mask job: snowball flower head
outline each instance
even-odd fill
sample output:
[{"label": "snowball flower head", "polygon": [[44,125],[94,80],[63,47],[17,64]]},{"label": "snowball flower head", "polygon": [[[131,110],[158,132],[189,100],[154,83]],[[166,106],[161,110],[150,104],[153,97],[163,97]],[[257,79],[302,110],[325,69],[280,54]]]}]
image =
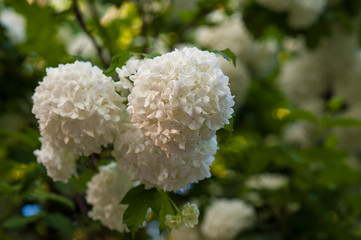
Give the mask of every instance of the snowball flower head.
[{"label": "snowball flower head", "polygon": [[121,169],[115,162],[109,164],[100,168],[100,172],[94,176],[87,184],[87,190],[86,199],[89,204],[101,206],[105,206],[109,204],[118,204],[132,186],[132,183],[130,179],[130,175],[126,172]]},{"label": "snowball flower head", "polygon": [[112,230],[117,230],[115,231],[123,232],[128,231],[128,230],[126,226],[122,221],[123,217],[123,215],[127,207],[126,205],[116,204],[109,204],[105,206],[100,206],[96,205],[92,207],[94,208],[87,214],[94,220],[100,220],[102,224]]},{"label": "snowball flower head", "polygon": [[43,164],[47,171],[48,176],[49,176],[55,181],[60,181],[67,182],[72,175],[76,175],[76,163],[77,157],[71,153],[67,151],[52,148],[47,140],[43,138],[40,138],[42,145],[40,150],[33,151],[36,156],[38,163]]},{"label": "snowball flower head", "polygon": [[201,232],[206,239],[215,240],[229,240],[234,239],[235,236],[242,231],[252,226],[255,220],[255,212],[253,208],[241,200],[235,200],[218,200],[213,203],[207,208],[205,213],[204,220],[201,226]]},{"label": "snowball flower head", "polygon": [[229,123],[233,111],[232,107],[234,104],[228,84],[228,77],[225,76],[220,68],[220,62],[215,54],[195,48],[185,48],[181,50],[177,50],[152,59],[147,59],[139,68],[134,77],[134,87],[128,98],[129,103],[127,109],[131,117],[131,121],[136,127],[140,128],[145,135],[150,137],[152,141],[169,155],[192,151],[200,144],[210,139],[218,129]]},{"label": "snowball flower head", "polygon": [[123,104],[124,98],[120,97],[115,90],[114,82],[110,78],[105,76],[99,68],[94,66],[87,62],[81,62],[77,61],[72,64],[59,65],[57,68],[47,68],[47,74],[36,89],[33,98],[34,105],[32,111],[38,120],[40,128],[41,135],[48,139],[53,148],[62,149],[77,155],[88,155],[94,152],[99,152],[102,146],[113,142],[114,136],[118,129],[121,122],[121,110],[126,108]]},{"label": "snowball flower head", "polygon": [[120,232],[127,230],[126,226],[122,223],[123,215],[127,207],[126,205],[118,204],[133,185],[130,180],[130,176],[125,172],[114,162],[113,162],[105,166],[101,167],[99,173],[97,174],[88,182],[87,187],[86,198],[87,202],[93,206],[92,210],[89,213],[89,217],[95,220],[100,220],[104,226],[106,226],[110,229],[119,231]]},{"label": "snowball flower head", "polygon": [[143,134],[140,129],[136,128],[130,124],[125,131],[121,132],[114,144],[114,150],[112,154],[117,160],[120,166],[131,173],[133,180],[139,180],[145,184],[147,188],[155,187],[160,188],[166,191],[176,191],[182,188],[187,188],[188,183],[193,183],[211,176],[209,167],[214,160],[214,155],[217,150],[217,141],[215,135],[209,140],[195,148],[193,152],[187,153],[186,152],[168,157],[165,152],[158,147],[154,145],[150,137]]},{"label": "snowball flower head", "polygon": [[267,173],[263,173],[255,176],[250,177],[246,182],[245,185],[250,188],[254,189],[258,189],[275,190],[283,187],[287,185],[289,181],[289,180],[286,176],[278,174]]}]

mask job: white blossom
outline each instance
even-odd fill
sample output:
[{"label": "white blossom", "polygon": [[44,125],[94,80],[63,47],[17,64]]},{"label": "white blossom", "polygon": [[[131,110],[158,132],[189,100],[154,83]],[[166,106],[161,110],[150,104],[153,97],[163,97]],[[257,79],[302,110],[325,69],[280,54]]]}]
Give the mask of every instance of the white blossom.
[{"label": "white blossom", "polygon": [[133,185],[130,178],[129,174],[125,172],[114,162],[113,162],[105,166],[101,167],[99,173],[93,176],[91,180],[88,182],[87,187],[86,198],[87,202],[93,206],[92,210],[88,214],[93,220],[100,220],[104,226],[106,226],[110,229],[122,232],[127,230],[126,226],[122,223],[123,215],[127,207],[126,205],[119,204],[125,195]]},{"label": "white blossom", "polygon": [[175,215],[167,215],[166,218],[165,224],[169,226],[171,228],[179,228],[183,227],[192,228],[196,225],[198,224],[199,210],[197,205],[193,203],[192,204],[188,202],[183,207],[181,212],[179,212]]},{"label": "white blossom", "polygon": [[141,65],[142,65],[143,61],[135,58],[130,58],[127,62],[122,68],[116,68],[116,71],[119,77],[119,81],[115,83],[117,91],[132,90],[133,88],[133,81],[135,80],[135,76],[134,76]]},{"label": "white blossom", "polygon": [[289,10],[288,20],[288,24],[292,27],[296,29],[302,29],[307,28],[313,24],[317,21],[319,16],[325,8],[327,4],[327,0],[293,0]]},{"label": "white blossom", "polygon": [[77,176],[76,169],[76,164],[77,156],[76,156],[70,152],[60,149],[52,148],[47,140],[43,138],[40,138],[42,145],[40,150],[33,151],[36,156],[38,163],[43,164],[47,171],[48,176],[49,176],[55,181],[60,181],[67,182],[70,177],[74,175]]},{"label": "white blossom", "polygon": [[87,184],[87,192],[86,199],[89,204],[101,206],[105,206],[109,204],[118,204],[132,186],[133,186],[128,173],[124,171],[114,162],[109,164],[101,167],[99,173],[93,176],[91,180]]},{"label": "white blossom", "polygon": [[94,152],[99,152],[101,147],[113,142],[114,137],[119,128],[122,117],[121,111],[126,108],[122,103],[125,99],[116,94],[114,82],[108,77],[106,77],[98,67],[93,67],[90,63],[77,61],[72,64],[59,65],[57,68],[47,68],[47,74],[36,89],[33,98],[34,105],[32,111],[38,120],[40,128],[41,134],[48,140],[52,147],[69,151],[77,155],[88,155]]},{"label": "white blossom", "polygon": [[217,150],[217,141],[215,135],[208,141],[196,147],[193,152],[176,154],[168,157],[165,152],[158,147],[154,145],[150,138],[144,135],[141,131],[130,124],[124,131],[120,133],[114,144],[114,150],[112,154],[117,160],[120,166],[131,173],[133,180],[139,180],[145,184],[147,188],[155,187],[160,188],[166,191],[176,191],[182,188],[187,188],[188,183],[193,183],[211,176],[209,167],[214,160],[214,155]]},{"label": "white blossom", "polygon": [[257,175],[253,176],[251,176],[245,183],[245,184],[248,188],[255,189],[276,190],[285,186],[288,185],[289,180],[286,176],[279,174],[265,173]]},{"label": "white blossom", "polygon": [[128,230],[126,226],[122,221],[123,217],[123,215],[127,207],[126,205],[116,204],[109,204],[105,206],[102,206],[94,205],[92,209],[88,214],[88,216],[95,220],[100,220],[102,224],[112,230],[116,230],[120,232],[124,232]]},{"label": "white blossom", "polygon": [[214,202],[207,208],[205,214],[204,219],[201,225],[201,232],[203,236],[207,239],[214,240],[229,240],[234,239],[237,234],[251,227],[254,223],[256,218],[254,209],[243,201],[238,199],[230,200],[222,199]]},{"label": "white blossom", "polygon": [[81,56],[87,58],[91,58],[97,55],[97,51],[94,45],[88,36],[85,34],[80,33],[68,39],[66,39],[66,47],[67,51],[70,55],[77,56]]},{"label": "white blossom", "polygon": [[220,63],[215,54],[193,48],[185,48],[181,51],[177,50],[152,59],[145,60],[134,76],[134,87],[128,98],[129,103],[127,109],[130,114],[132,123],[143,131],[146,136],[150,136],[155,145],[165,151],[167,155],[193,151],[195,147],[209,140],[224,124],[228,124],[232,114],[234,102],[232,98],[228,84],[228,77],[225,76],[220,68]]},{"label": "white blossom", "polygon": [[26,20],[23,16],[12,9],[10,8],[3,8],[0,12],[0,22],[2,26],[6,29],[6,35],[8,36],[9,40],[15,44],[20,44],[26,41]]}]

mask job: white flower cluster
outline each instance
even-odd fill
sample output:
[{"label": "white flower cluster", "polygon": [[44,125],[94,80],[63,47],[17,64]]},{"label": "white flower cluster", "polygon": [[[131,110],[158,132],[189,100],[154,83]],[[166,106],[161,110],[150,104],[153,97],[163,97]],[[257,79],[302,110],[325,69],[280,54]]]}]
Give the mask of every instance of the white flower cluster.
[{"label": "white flower cluster", "polygon": [[50,144],[54,148],[65,150],[71,152],[76,155],[89,155],[94,152],[100,152],[101,147],[113,142],[115,134],[119,128],[121,117],[119,112],[126,107],[123,104],[124,98],[120,97],[115,90],[115,85],[111,78],[105,76],[99,68],[94,66],[87,62],[76,62],[72,64],[59,65],[57,68],[47,68],[47,74],[36,89],[33,98],[34,105],[32,111],[38,120],[41,134]]},{"label": "white flower cluster", "polygon": [[37,150],[33,153],[37,156],[37,161],[45,166],[48,175],[55,181],[60,181],[67,182],[69,178],[73,175],[77,176],[76,172],[76,168],[75,164],[78,157],[73,154],[65,150],[58,150],[50,146],[49,142],[44,139],[45,138],[40,138],[42,145],[40,150]]},{"label": "white flower cluster", "polygon": [[182,211],[176,215],[167,215],[166,218],[165,224],[169,226],[171,228],[183,228],[181,227],[192,228],[198,224],[199,210],[197,205],[188,203],[183,206],[183,207]]},{"label": "white flower cluster", "polygon": [[205,214],[204,219],[201,225],[201,232],[206,239],[215,240],[230,240],[235,238],[240,232],[249,228],[253,225],[256,219],[255,211],[252,207],[241,200],[230,200],[222,199],[214,202],[207,208]]},{"label": "white flower cluster", "polygon": [[215,136],[205,143],[195,148],[195,150],[189,153],[183,153],[176,155],[167,156],[165,152],[153,144],[150,138],[146,136],[137,128],[131,125],[124,132],[120,133],[114,145],[113,155],[117,160],[120,166],[127,170],[131,173],[133,179],[137,179],[146,185],[147,188],[155,187],[160,188],[166,191],[176,191],[182,188],[187,188],[188,183],[193,183],[211,176],[209,167],[214,160],[214,155],[217,150],[217,141]]},{"label": "white flower cluster", "polygon": [[[120,69],[116,69],[120,81],[115,82],[110,78],[105,76],[99,68],[92,67],[90,63],[78,62],[47,69],[47,75],[35,90],[33,112],[38,120],[44,145],[41,151],[37,151],[38,161],[44,164],[51,176],[63,169],[74,167],[76,157],[100,152],[102,146],[113,143],[114,149],[112,153],[120,167],[131,174],[132,179],[141,181],[148,188],[155,187],[170,191],[176,191],[190,184],[211,176],[209,168],[213,161],[217,148],[216,131],[229,123],[233,110],[233,101],[228,84],[228,78],[221,72],[219,59],[214,54],[194,48],[183,48],[153,59],[141,60],[131,59]],[[65,181],[75,173],[75,168],[56,178]],[[57,156],[56,163],[48,163],[55,153],[62,157],[71,156],[72,162]],[[128,96],[128,108],[123,103]]]},{"label": "white flower cluster", "polygon": [[133,185],[128,174],[122,170],[117,164],[113,162],[105,166],[101,167],[99,173],[94,176],[88,183],[86,197],[87,202],[93,206],[93,209],[88,213],[91,218],[95,220],[99,220],[110,229],[122,232],[127,230],[126,226],[122,222],[123,214],[126,209],[126,205],[119,204],[125,195]]},{"label": "white flower cluster", "polygon": [[276,62],[277,45],[276,42],[270,40],[262,42],[254,40],[244,25],[241,15],[237,14],[228,17],[221,11],[215,11],[208,16],[209,22],[217,24],[211,27],[205,26],[200,27],[196,33],[196,41],[202,46],[215,49],[223,49],[230,48],[237,56],[237,63],[235,68],[232,63],[222,60],[221,59],[222,69],[230,79],[231,92],[235,95],[235,108],[237,109],[241,104],[245,96],[249,81],[250,72],[254,73],[258,75],[262,75],[268,72]]},{"label": "white flower cluster", "polygon": [[279,174],[265,173],[257,175],[253,176],[251,176],[245,183],[245,184],[248,188],[260,190],[264,189],[267,190],[276,190],[285,186],[288,185],[289,180],[286,176]]},{"label": "white flower cluster", "polygon": [[[298,52],[298,56],[285,64],[280,76],[280,87],[288,98],[298,107],[311,112],[316,115],[321,116],[328,112],[328,100],[333,97],[342,97],[346,108],[339,111],[335,116],[338,117],[361,119],[356,109],[361,104],[361,97],[357,90],[361,82],[361,58],[358,51],[357,36],[353,33],[346,33],[335,27],[330,38],[324,40],[316,50],[309,51],[304,48]],[[311,124],[299,122],[285,130],[285,138],[291,142],[300,144],[302,146],[308,145],[313,132],[315,131]],[[340,128],[335,130],[334,134],[339,137],[340,146],[350,150],[356,150],[361,144],[361,139],[355,129]]]},{"label": "white flower cluster", "polygon": [[193,48],[186,48],[171,52],[155,58],[145,60],[134,76],[134,87],[128,98],[129,103],[127,109],[131,117],[131,121],[136,127],[140,128],[145,135],[150,137],[154,143],[169,155],[193,151],[195,147],[209,140],[224,124],[228,124],[232,114],[234,102],[232,98],[228,84],[228,79],[220,69],[220,63],[215,54]]},{"label": "white flower cluster", "polygon": [[15,44],[20,44],[26,41],[26,20],[23,16],[12,9],[10,8],[2,8],[0,12],[0,23],[6,30],[6,34],[10,41]]},{"label": "white flower cluster", "polygon": [[327,0],[256,0],[258,4],[276,12],[288,12],[288,24],[292,27],[296,29],[302,29],[307,28],[316,22],[322,12],[326,8]]}]

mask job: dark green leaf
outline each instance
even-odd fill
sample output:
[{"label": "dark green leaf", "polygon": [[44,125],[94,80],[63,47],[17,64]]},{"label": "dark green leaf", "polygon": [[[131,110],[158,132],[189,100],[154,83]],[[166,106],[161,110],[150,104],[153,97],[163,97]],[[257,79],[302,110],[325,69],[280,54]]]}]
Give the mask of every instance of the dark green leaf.
[{"label": "dark green leaf", "polygon": [[230,133],[234,132],[233,131],[234,117],[233,115],[231,119],[230,119],[228,124],[224,126],[224,129]]},{"label": "dark green leaf", "polygon": [[296,120],[303,120],[316,124],[318,121],[317,117],[315,115],[308,111],[304,110],[292,110],[290,114],[285,117],[286,120],[291,120],[289,121]]},{"label": "dark green leaf", "polygon": [[36,192],[36,193],[31,194],[31,198],[32,197],[42,202],[46,200],[51,200],[59,203],[63,205],[68,207],[73,210],[75,209],[74,203],[69,199],[63,196],[55,194],[55,193],[40,192]]},{"label": "dark green leaf", "polygon": [[124,204],[128,204],[128,207],[125,212],[123,216],[123,221],[131,231],[133,236],[138,229],[144,222],[149,208],[153,210],[154,218],[160,220],[160,226],[161,230],[168,229],[164,223],[166,215],[174,215],[175,213],[172,203],[167,194],[154,188],[145,191],[144,185],[140,185],[130,190],[123,199],[121,203]]},{"label": "dark green leaf", "polygon": [[327,128],[330,127],[360,127],[361,125],[361,121],[356,119],[348,118],[331,118],[327,116],[326,116],[322,118],[322,122],[323,126]]},{"label": "dark green leaf", "polygon": [[45,216],[44,218],[45,220],[50,226],[58,231],[62,239],[72,239],[73,235],[74,228],[72,220],[68,218],[61,214],[57,213],[55,214],[50,214]]},{"label": "dark green leaf", "polygon": [[111,59],[111,63],[108,69],[104,70],[103,73],[108,76],[112,76],[116,75],[116,70],[114,70],[118,67],[119,68],[125,64],[128,60],[128,59],[132,57],[133,55],[126,51],[122,50],[121,51]]},{"label": "dark green leaf", "polygon": [[210,50],[210,52],[217,53],[221,55],[223,57],[228,61],[232,61],[233,65],[236,66],[236,55],[228,48],[224,49],[226,50]]},{"label": "dark green leaf", "polygon": [[44,215],[41,213],[38,214],[33,216],[28,217],[18,216],[11,217],[4,222],[2,226],[5,228],[17,228],[22,227],[28,224],[36,221],[41,217]]}]

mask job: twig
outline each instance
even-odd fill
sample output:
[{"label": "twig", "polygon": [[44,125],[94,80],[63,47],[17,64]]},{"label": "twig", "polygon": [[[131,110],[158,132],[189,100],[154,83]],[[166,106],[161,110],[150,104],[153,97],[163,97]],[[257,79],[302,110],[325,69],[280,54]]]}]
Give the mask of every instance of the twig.
[{"label": "twig", "polygon": [[77,0],[73,0],[73,3],[75,15],[78,22],[81,27],[90,39],[92,42],[97,51],[98,55],[104,66],[108,66],[109,64],[104,57],[103,54],[101,47],[98,45],[94,38],[91,34],[87,29],[80,10],[79,7]]}]

